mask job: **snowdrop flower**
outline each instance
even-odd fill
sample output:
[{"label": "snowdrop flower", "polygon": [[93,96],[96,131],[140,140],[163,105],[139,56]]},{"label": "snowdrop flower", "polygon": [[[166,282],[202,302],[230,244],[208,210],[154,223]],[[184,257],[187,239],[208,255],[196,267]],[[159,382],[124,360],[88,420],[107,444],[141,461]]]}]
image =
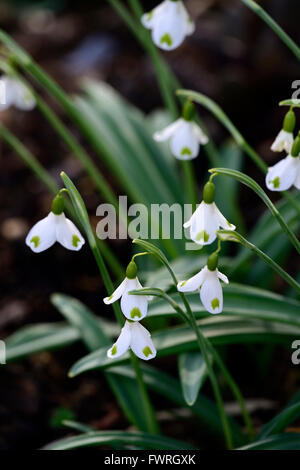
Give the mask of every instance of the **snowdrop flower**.
[{"label": "snowdrop flower", "polygon": [[190,237],[196,244],[203,245],[207,245],[213,243],[217,236],[216,232],[221,228],[229,230],[235,230],[235,226],[229,223],[219,210],[214,202],[215,198],[215,186],[211,181],[205,184],[203,192],[203,200],[191,217],[183,226],[185,228],[190,228]]},{"label": "snowdrop flower", "polygon": [[218,255],[216,252],[209,256],[206,266],[202,270],[187,281],[180,281],[177,286],[178,291],[183,292],[192,292],[200,289],[200,298],[204,307],[209,313],[216,314],[221,313],[223,309],[223,294],[221,285],[219,279],[220,279],[227,284],[229,283],[228,278],[217,269],[218,261]]},{"label": "snowdrop flower", "polygon": [[290,154],[272,167],[270,167],[266,176],[266,185],[269,190],[276,191],[284,191],[288,189],[294,185],[298,189],[300,189],[300,139],[299,134],[295,140]]},{"label": "snowdrop flower", "polygon": [[181,45],[187,35],[193,34],[195,27],[194,23],[189,16],[181,0],[166,0],[151,11],[143,15],[141,19],[143,26],[151,30],[152,30],[152,38],[154,43],[160,48],[164,50],[172,50]]},{"label": "snowdrop flower", "polygon": [[126,270],[126,276],[122,283],[119,286],[110,296],[103,299],[105,304],[110,304],[120,299],[121,297],[121,309],[124,315],[128,320],[136,322],[141,320],[147,315],[148,307],[149,296],[136,295],[132,295],[128,293],[128,292],[142,288],[142,287],[137,277],[137,267],[134,261],[131,261],[128,266]]},{"label": "snowdrop flower", "polygon": [[25,111],[31,111],[35,107],[36,103],[35,98],[30,90],[19,80],[15,77],[10,76],[6,75],[0,79],[0,111],[8,109],[10,106],[14,106],[19,109]]},{"label": "snowdrop flower", "polygon": [[126,320],[125,324],[121,331],[121,333],[119,337],[112,347],[108,350],[107,355],[110,358],[115,358],[119,357],[125,353],[130,348],[137,357],[144,360],[148,360],[153,359],[156,355],[156,350],[154,346],[152,341],[151,336],[147,329],[138,322],[133,322]]},{"label": "snowdrop flower", "polygon": [[153,138],[158,142],[169,140],[172,154],[179,160],[189,160],[194,159],[199,154],[200,144],[206,145],[208,141],[208,137],[203,132],[199,126],[193,121],[195,114],[195,107],[189,100],[184,104],[182,117],[177,120],[162,130],[154,133]]},{"label": "snowdrop flower", "polygon": [[67,249],[76,251],[80,250],[85,241],[81,234],[72,221],[66,218],[63,211],[64,207],[64,200],[60,192],[55,198],[54,198],[51,211],[48,216],[36,223],[29,232],[26,238],[26,245],[30,247],[34,252],[39,253],[51,247],[56,241],[58,242]]},{"label": "snowdrop flower", "polygon": [[282,130],[280,131],[272,145],[271,150],[275,152],[282,152],[284,149],[290,155],[291,150],[294,140],[293,134],[296,122],[296,118],[293,109],[289,110],[284,119],[283,126]]}]

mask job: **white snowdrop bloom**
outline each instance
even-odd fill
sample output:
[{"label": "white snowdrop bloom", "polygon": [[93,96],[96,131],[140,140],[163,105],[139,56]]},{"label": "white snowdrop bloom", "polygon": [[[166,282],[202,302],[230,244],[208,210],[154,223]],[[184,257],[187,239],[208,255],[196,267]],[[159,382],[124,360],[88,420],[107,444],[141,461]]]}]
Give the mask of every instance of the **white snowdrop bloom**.
[{"label": "white snowdrop bloom", "polygon": [[108,305],[120,299],[121,297],[121,308],[122,312],[127,319],[134,322],[142,320],[147,314],[148,308],[148,301],[152,299],[148,296],[140,295],[132,295],[128,293],[128,292],[142,288],[142,287],[137,277],[137,268],[135,263],[131,261],[128,266],[126,270],[126,277],[116,290],[108,297],[104,298],[104,303]]},{"label": "white snowdrop bloom", "polygon": [[14,77],[10,76],[5,76],[0,78],[0,87],[1,91],[0,102],[0,111],[5,110],[12,106],[24,111],[30,111],[36,106],[36,102],[35,98],[30,90],[21,81]]},{"label": "white snowdrop bloom", "polygon": [[29,232],[26,238],[26,245],[30,247],[34,252],[39,253],[51,247],[56,241],[69,250],[77,251],[81,249],[85,241],[81,234],[72,221],[66,218],[65,214],[63,212],[63,198],[59,194],[54,200],[52,206],[52,210],[49,215],[35,224]]},{"label": "white snowdrop bloom", "polygon": [[143,26],[151,30],[152,30],[152,38],[154,43],[161,49],[170,51],[175,49],[182,44],[186,36],[193,34],[195,28],[195,24],[191,19],[182,1],[180,0],[165,0],[151,11],[143,15],[141,19]]},{"label": "white snowdrop bloom", "polygon": [[300,159],[299,155],[300,151],[300,137],[297,136],[292,147],[291,154],[286,157],[273,166],[269,168],[266,177],[266,185],[269,190],[276,191],[284,191],[288,189],[294,185],[298,189],[300,189]]},{"label": "white snowdrop bloom", "polygon": [[284,150],[288,153],[290,153],[293,144],[294,138],[293,133],[287,132],[282,129],[277,136],[271,147],[271,150],[275,152],[281,152]]},{"label": "white snowdrop bloom", "polygon": [[217,256],[214,252],[208,259],[207,264],[198,274],[186,281],[180,281],[177,286],[178,291],[183,292],[193,292],[200,289],[200,298],[205,309],[212,314],[217,314],[222,312],[223,308],[223,294],[221,285],[219,279],[220,279],[227,284],[229,283],[228,278],[217,269]]},{"label": "white snowdrop bloom", "polygon": [[282,152],[284,149],[289,155],[293,146],[294,138],[293,134],[296,122],[296,119],[294,111],[291,108],[285,116],[283,123],[283,127],[277,136],[270,149],[275,152]]},{"label": "white snowdrop bloom", "polygon": [[172,154],[179,160],[190,160],[196,158],[200,149],[200,144],[206,145],[209,139],[203,132],[201,128],[192,120],[194,116],[195,112],[194,106],[191,102],[187,102],[184,107],[182,117],[177,120],[162,130],[154,133],[153,138],[158,142],[169,140]]},{"label": "white snowdrop bloom", "polygon": [[203,245],[208,245],[214,242],[217,236],[216,232],[221,228],[229,230],[235,230],[235,226],[229,223],[219,210],[214,202],[215,194],[215,187],[213,183],[209,182],[204,186],[203,195],[203,200],[191,217],[183,226],[185,228],[190,228],[190,237],[196,244]]},{"label": "white snowdrop bloom", "polygon": [[119,337],[112,347],[108,350],[107,355],[110,358],[116,358],[124,354],[130,348],[137,357],[144,360],[148,360],[153,359],[156,355],[156,350],[153,344],[149,331],[138,322],[133,322],[126,320],[125,324],[121,331],[121,333]]}]

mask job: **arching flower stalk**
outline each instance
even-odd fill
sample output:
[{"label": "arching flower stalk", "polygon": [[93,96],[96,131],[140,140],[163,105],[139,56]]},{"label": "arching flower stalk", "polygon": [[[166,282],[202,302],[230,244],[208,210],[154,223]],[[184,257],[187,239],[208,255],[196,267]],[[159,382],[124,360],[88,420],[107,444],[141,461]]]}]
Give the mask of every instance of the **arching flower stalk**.
[{"label": "arching flower stalk", "polygon": [[217,231],[221,228],[229,230],[235,230],[236,227],[227,221],[215,204],[215,185],[210,181],[205,184],[203,191],[203,200],[199,206],[188,221],[184,224],[184,228],[190,228],[190,237],[197,245],[208,245],[214,242],[217,236]]},{"label": "arching flower stalk", "polygon": [[142,288],[137,276],[137,267],[135,262],[131,261],[128,266],[126,270],[126,277],[119,286],[110,296],[103,299],[104,303],[108,305],[121,299],[121,308],[122,312],[127,319],[131,321],[136,322],[141,320],[146,317],[148,309],[148,301],[152,299],[148,296],[134,295],[129,294],[130,291]]},{"label": "arching flower stalk", "polygon": [[30,247],[34,252],[39,253],[51,247],[56,241],[69,250],[77,251],[81,249],[85,241],[81,234],[72,221],[67,219],[63,211],[64,209],[64,200],[62,195],[62,191],[60,191],[53,201],[51,211],[48,216],[36,223],[29,232],[26,238],[26,245]]},{"label": "arching flower stalk", "polygon": [[290,154],[294,140],[294,136],[293,134],[295,127],[296,123],[296,119],[294,111],[291,108],[286,115],[283,122],[283,127],[277,136],[270,149],[275,152],[281,152],[284,150],[289,154]]},{"label": "arching flower stalk", "polygon": [[25,111],[31,111],[36,105],[36,101],[34,96],[28,87],[18,79],[16,77],[5,75],[0,78],[0,88],[1,92],[0,101],[0,111],[5,110],[12,106],[14,106],[18,109]]},{"label": "arching flower stalk", "polygon": [[144,360],[148,360],[153,359],[156,355],[156,350],[154,346],[152,341],[151,336],[147,329],[138,322],[134,322],[126,320],[125,324],[121,331],[121,333],[119,337],[112,347],[108,350],[107,355],[111,359],[119,357],[126,353],[128,349],[131,349],[136,356]]},{"label": "arching flower stalk", "polygon": [[168,141],[170,142],[170,148],[173,155],[180,160],[190,160],[196,158],[199,153],[200,148],[200,144],[204,145],[208,143],[208,138],[199,126],[194,122],[195,112],[195,107],[193,103],[189,101],[187,101],[184,106],[182,112],[182,117],[171,124],[161,131],[158,131],[154,133],[153,137],[157,142]]},{"label": "arching flower stalk", "polygon": [[228,284],[229,282],[227,277],[217,269],[218,263],[218,250],[208,257],[207,264],[202,270],[187,281],[179,281],[177,288],[179,292],[192,292],[200,290],[200,298],[205,309],[212,314],[217,314],[222,312],[223,308],[223,293],[219,278],[225,283]]},{"label": "arching flower stalk", "polygon": [[291,151],[289,155],[279,162],[272,167],[270,167],[266,176],[266,185],[269,190],[276,191],[284,191],[294,186],[298,189],[300,189],[300,132],[294,142]]},{"label": "arching flower stalk", "polygon": [[143,15],[141,19],[143,26],[151,30],[153,42],[161,49],[169,51],[174,49],[181,45],[186,36],[193,34],[195,27],[194,23],[191,19],[182,1],[180,0],[165,0],[151,11]]}]

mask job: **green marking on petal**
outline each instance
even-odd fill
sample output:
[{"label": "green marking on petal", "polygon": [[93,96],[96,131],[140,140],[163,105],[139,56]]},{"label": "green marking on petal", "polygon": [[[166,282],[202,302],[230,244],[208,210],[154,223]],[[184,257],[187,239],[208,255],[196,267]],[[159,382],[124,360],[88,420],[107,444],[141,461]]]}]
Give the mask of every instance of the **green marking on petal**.
[{"label": "green marking on petal", "polygon": [[183,149],[182,147],[181,154],[182,155],[192,155],[192,151],[189,149],[191,148],[185,147]]},{"label": "green marking on petal", "polygon": [[272,181],[271,182],[273,183],[273,187],[275,188],[279,188],[280,186],[280,179],[281,178],[277,177]]},{"label": "green marking on petal", "polygon": [[72,238],[72,244],[74,247],[78,247],[78,243],[80,242],[80,238],[76,235],[73,235]]},{"label": "green marking on petal", "polygon": [[136,317],[141,318],[142,316],[140,309],[136,307],[135,307],[131,310],[130,315],[130,316],[132,319]]},{"label": "green marking on petal", "polygon": [[219,307],[220,305],[219,299],[218,298],[214,298],[211,302],[211,305],[213,309],[215,309]]},{"label": "green marking on petal", "polygon": [[118,346],[114,345],[111,350],[111,355],[116,355],[117,351],[117,347]]},{"label": "green marking on petal", "polygon": [[150,22],[153,17],[154,11],[153,10],[151,11],[147,14],[146,21]]},{"label": "green marking on petal", "polygon": [[209,234],[204,230],[203,230],[197,234],[196,239],[198,241],[204,240],[205,243],[209,241]]},{"label": "green marking on petal", "polygon": [[187,282],[188,281],[183,281],[180,285],[180,287],[183,287]]},{"label": "green marking on petal", "polygon": [[35,247],[36,249],[40,243],[40,237],[38,236],[34,236],[30,241],[30,243],[33,243]]},{"label": "green marking on petal", "polygon": [[113,294],[112,294],[108,297],[108,301],[109,301],[113,298]]},{"label": "green marking on petal", "polygon": [[171,47],[173,43],[173,42],[169,34],[167,33],[166,33],[161,37],[160,42],[160,44],[166,43],[169,47]]},{"label": "green marking on petal", "polygon": [[146,346],[142,351],[145,356],[148,357],[148,356],[153,354],[153,353],[149,346]]}]

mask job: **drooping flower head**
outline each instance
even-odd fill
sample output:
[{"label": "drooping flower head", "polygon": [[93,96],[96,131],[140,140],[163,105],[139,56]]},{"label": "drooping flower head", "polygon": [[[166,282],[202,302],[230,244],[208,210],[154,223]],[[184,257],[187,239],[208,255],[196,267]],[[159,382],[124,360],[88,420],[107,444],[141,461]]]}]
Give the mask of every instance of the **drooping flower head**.
[{"label": "drooping flower head", "polygon": [[205,184],[203,191],[203,200],[199,206],[188,221],[184,224],[184,228],[190,228],[190,237],[197,245],[208,245],[214,242],[217,236],[217,231],[221,228],[229,230],[235,230],[235,226],[229,223],[216,206],[215,202],[215,186],[211,181]]},{"label": "drooping flower head", "polygon": [[270,149],[275,152],[281,152],[284,150],[289,154],[290,154],[294,140],[294,136],[293,133],[295,128],[296,122],[296,117],[294,112],[291,108],[285,116],[283,123],[283,127],[277,136]]},{"label": "drooping flower head", "polygon": [[126,353],[129,347],[137,357],[144,360],[148,360],[153,359],[156,355],[156,350],[154,346],[152,341],[151,336],[147,329],[138,322],[134,322],[126,320],[125,324],[121,331],[121,333],[119,337],[112,347],[108,350],[107,355],[110,359],[116,358]]},{"label": "drooping flower head", "polygon": [[209,139],[203,132],[201,128],[194,122],[195,112],[195,107],[193,103],[188,100],[183,107],[182,117],[171,124],[161,131],[155,132],[153,136],[154,140],[160,142],[169,140],[172,154],[179,160],[190,160],[196,158],[200,149],[200,144],[206,145]]},{"label": "drooping flower head", "polygon": [[131,261],[128,266],[126,270],[126,276],[122,283],[119,286],[110,296],[103,299],[105,304],[110,304],[120,299],[121,297],[121,310],[124,315],[128,320],[136,322],[141,320],[147,315],[148,307],[148,300],[150,300],[148,296],[138,295],[133,295],[129,294],[130,291],[135,290],[142,288],[137,276],[137,267],[135,262]]},{"label": "drooping flower head", "polygon": [[35,98],[29,88],[24,84],[17,78],[9,75],[1,76],[0,82],[1,86],[0,107],[0,111],[5,110],[12,106],[24,111],[30,111],[36,106],[36,102]]},{"label": "drooping flower head", "polygon": [[181,45],[187,35],[192,35],[196,27],[188,14],[186,9],[181,0],[165,0],[151,11],[143,15],[141,19],[143,26],[151,30],[152,30],[152,38],[154,43],[161,49],[170,51]]},{"label": "drooping flower head", "polygon": [[298,189],[300,189],[300,132],[294,142],[290,154],[272,167],[269,168],[266,177],[266,185],[269,190],[276,191],[284,191],[290,188],[294,185]]},{"label": "drooping flower head", "polygon": [[29,232],[26,238],[26,245],[30,247],[34,252],[39,253],[51,247],[56,241],[66,248],[70,250],[76,251],[80,250],[85,241],[81,234],[72,221],[67,219],[63,211],[64,209],[64,200],[60,191],[53,201],[51,211],[48,216],[36,223]]},{"label": "drooping flower head", "polygon": [[223,294],[221,285],[219,279],[220,279],[227,284],[229,283],[228,278],[217,269],[218,263],[218,255],[216,252],[209,256],[206,266],[202,270],[187,281],[180,281],[177,286],[178,291],[183,292],[192,292],[200,290],[200,298],[205,309],[212,314],[217,314],[222,312],[223,308]]}]

